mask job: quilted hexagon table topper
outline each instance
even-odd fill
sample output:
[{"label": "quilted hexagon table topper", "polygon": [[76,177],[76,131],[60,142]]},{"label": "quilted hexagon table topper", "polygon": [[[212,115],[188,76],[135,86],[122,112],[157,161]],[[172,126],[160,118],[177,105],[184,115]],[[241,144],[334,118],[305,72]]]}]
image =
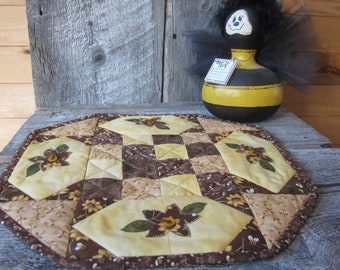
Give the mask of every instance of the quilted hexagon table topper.
[{"label": "quilted hexagon table topper", "polygon": [[55,261],[67,266],[95,268],[125,268],[149,266],[170,266],[240,262],[269,258],[279,253],[289,245],[314,207],[317,199],[317,188],[276,139],[260,127],[229,122],[198,115],[126,115],[98,114],[34,131],[25,140],[1,178],[0,212],[3,223],[11,230],[34,249]]}]

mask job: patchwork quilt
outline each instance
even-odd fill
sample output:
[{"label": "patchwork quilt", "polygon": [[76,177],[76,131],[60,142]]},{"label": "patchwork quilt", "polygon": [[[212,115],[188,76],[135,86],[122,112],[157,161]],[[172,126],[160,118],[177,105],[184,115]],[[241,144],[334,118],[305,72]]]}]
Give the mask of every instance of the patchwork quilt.
[{"label": "patchwork quilt", "polygon": [[3,224],[33,249],[56,262],[70,267],[109,268],[158,267],[243,262],[272,257],[287,248],[316,204],[317,188],[276,139],[260,127],[229,122],[198,115],[125,115],[101,114],[90,116],[34,131],[26,139],[0,179],[0,218]]}]

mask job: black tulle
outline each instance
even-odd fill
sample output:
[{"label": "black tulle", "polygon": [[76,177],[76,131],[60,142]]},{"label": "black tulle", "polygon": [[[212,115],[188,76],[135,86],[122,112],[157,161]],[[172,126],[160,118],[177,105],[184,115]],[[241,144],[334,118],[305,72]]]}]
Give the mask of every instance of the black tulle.
[{"label": "black tulle", "polygon": [[257,1],[245,0],[233,1],[225,1],[215,18],[215,24],[218,29],[213,29],[211,32],[198,30],[186,32],[185,35],[191,39],[193,44],[193,49],[196,53],[197,59],[196,63],[190,67],[190,71],[195,74],[201,76],[206,75],[213,61],[216,57],[227,58],[231,57],[231,49],[223,35],[224,21],[228,14],[236,9],[238,4],[243,4],[251,2],[258,3],[263,8],[267,6],[267,10],[263,16],[266,22],[263,25],[264,37],[262,45],[257,51],[256,58],[258,63],[272,70],[283,80],[301,92],[306,92],[313,81],[315,76],[317,63],[317,45],[313,25],[310,17],[305,9],[301,8],[293,14],[285,15],[280,12],[273,10],[272,1],[264,0]]}]

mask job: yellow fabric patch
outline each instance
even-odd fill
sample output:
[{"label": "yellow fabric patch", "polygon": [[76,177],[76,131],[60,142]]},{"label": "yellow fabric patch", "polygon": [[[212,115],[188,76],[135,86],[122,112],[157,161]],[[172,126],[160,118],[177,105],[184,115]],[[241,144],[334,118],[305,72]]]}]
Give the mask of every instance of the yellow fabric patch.
[{"label": "yellow fabric patch", "polygon": [[99,160],[91,159],[93,160],[89,160],[86,173],[86,179],[93,178],[112,178],[120,180],[123,178],[122,162],[120,160],[114,159],[97,159]]},{"label": "yellow fabric patch", "polygon": [[130,116],[122,117],[100,125],[100,127],[116,132],[116,133],[128,135],[133,134],[176,134],[178,135],[191,128],[197,126],[197,124],[186,120],[180,117],[169,115],[156,115],[154,116],[146,115],[144,116]]},{"label": "yellow fabric patch", "polygon": [[[235,131],[231,135],[215,144],[221,155],[228,167],[230,172],[231,173],[246,179],[266,189],[276,193],[279,192],[295,173],[293,169],[286,161],[281,154],[273,144],[266,140],[240,132]],[[275,169],[275,172],[267,170],[260,166],[259,162],[252,164],[248,162],[243,154],[234,149],[227,146],[227,144],[234,145],[245,145],[258,148],[261,147],[265,149],[265,154],[273,160],[272,165]]]},{"label": "yellow fabric patch", "polygon": [[[21,157],[9,179],[9,182],[36,200],[41,200],[71,185],[84,179],[86,167],[90,149],[90,147],[78,141],[66,137],[62,137],[39,143],[29,145]],[[66,161],[70,164],[66,166],[55,166],[45,171],[39,170],[34,174],[26,177],[28,168],[35,163],[28,159],[39,156],[42,156],[47,149],[55,149],[61,145],[66,145],[69,147],[68,152],[72,152]]]},{"label": "yellow fabric patch", "polygon": [[127,134],[123,135],[123,145],[131,145],[136,144],[149,145],[153,145],[153,141],[152,136],[151,134],[132,134],[126,135]]},{"label": "yellow fabric patch", "polygon": [[177,175],[164,178],[160,179],[161,189],[162,195],[165,196],[189,196],[194,194],[201,195],[202,195],[200,189],[196,176],[192,174],[186,174],[182,175]]},{"label": "yellow fabric patch", "polygon": [[174,158],[181,159],[188,159],[188,154],[185,145],[179,144],[162,144],[158,145],[155,145],[154,147],[157,161],[158,160],[162,160]]},{"label": "yellow fabric patch", "polygon": [[[252,217],[227,206],[211,200],[207,198],[195,195],[196,196],[175,196],[135,201],[137,200],[123,200],[115,203],[72,226],[85,235],[117,256],[149,256],[179,254],[190,254],[208,252],[222,252],[226,247],[250,221]],[[165,213],[166,207],[175,203],[181,209],[195,202],[205,204],[204,210],[199,215],[201,216],[194,222],[187,224],[191,232],[189,237],[183,237],[170,232],[161,237],[146,237],[148,231],[138,232],[125,232],[122,229],[132,222],[138,220],[147,220],[143,214],[143,210],[157,210]]]}]

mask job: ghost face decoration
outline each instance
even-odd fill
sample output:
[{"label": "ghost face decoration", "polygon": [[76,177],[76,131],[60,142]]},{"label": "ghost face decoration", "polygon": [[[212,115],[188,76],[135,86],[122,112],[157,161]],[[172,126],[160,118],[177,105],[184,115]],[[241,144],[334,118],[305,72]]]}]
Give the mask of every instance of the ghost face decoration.
[{"label": "ghost face decoration", "polygon": [[243,35],[251,35],[253,30],[252,24],[251,24],[249,19],[248,12],[244,9],[239,9],[234,12],[230,17],[227,22],[225,26],[225,30],[228,35],[238,34]]}]

